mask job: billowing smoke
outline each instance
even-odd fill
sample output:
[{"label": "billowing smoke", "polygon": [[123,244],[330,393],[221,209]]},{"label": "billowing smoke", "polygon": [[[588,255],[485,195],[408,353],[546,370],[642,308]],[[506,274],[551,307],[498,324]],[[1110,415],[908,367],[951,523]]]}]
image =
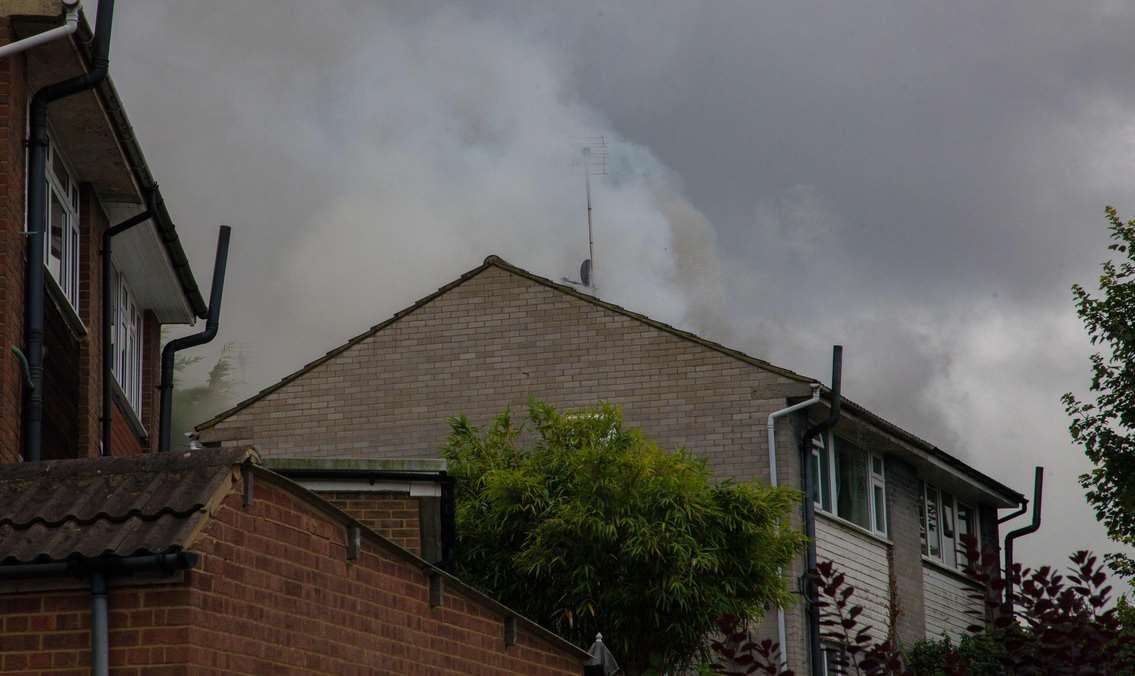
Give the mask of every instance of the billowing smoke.
[{"label": "billowing smoke", "polygon": [[[209,171],[183,184],[212,184],[215,213],[191,202],[180,182],[166,189],[177,211],[207,223],[211,215],[234,223],[233,278],[223,337],[249,345],[252,383],[267,382],[446,282],[492,253],[549,278],[574,277],[588,252],[582,145],[603,136],[609,151],[604,173],[593,175],[595,275],[601,297],[723,339],[730,334],[712,225],[682,194],[679,180],[646,149],[630,142],[567,88],[567,69],[554,50],[509,25],[450,8],[418,14],[365,4],[311,10],[302,3],[274,3],[268,15],[227,3],[213,12],[179,4],[143,10],[180,31],[176,42],[150,45],[166,61],[156,66],[185,72],[184,86],[203,89],[198,121],[159,133],[189,163],[195,149],[231,144],[225,154],[193,164]],[[136,69],[156,67],[150,51]],[[215,96],[226,103],[209,110]]]},{"label": "billowing smoke", "polygon": [[604,135],[610,150],[606,176],[593,176],[597,278],[601,296],[813,376],[827,377],[831,344],[846,344],[845,385],[851,397],[1025,491],[1035,462],[1050,466],[1045,535],[1023,542],[1023,553],[1047,564],[1077,547],[1109,548],[1074,479],[1087,463],[1068,441],[1058,395],[1086,387],[1089,348],[1072,313],[1069,284],[1094,280],[1103,250],[1102,204],[1135,204],[1130,185],[1133,98],[1128,83],[1134,13],[1117,3],[966,3],[950,14],[920,3],[713,3],[665,2],[482,3],[270,0],[265,2],[120,0],[111,67],[201,280],[209,280],[216,223],[231,223],[234,233],[221,341],[244,348],[246,393],[275,380],[476,265],[490,252],[553,279],[575,276],[588,250],[580,142]]}]

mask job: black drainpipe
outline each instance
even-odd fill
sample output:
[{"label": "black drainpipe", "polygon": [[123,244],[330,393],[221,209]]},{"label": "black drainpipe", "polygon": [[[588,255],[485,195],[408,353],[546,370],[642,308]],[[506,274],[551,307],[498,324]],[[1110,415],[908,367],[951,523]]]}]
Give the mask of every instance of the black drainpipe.
[{"label": "black drainpipe", "polygon": [[1036,532],[1041,524],[1041,516],[1043,481],[1044,468],[1038,465],[1035,469],[1034,482],[1033,512],[1031,524],[1010,532],[1005,537],[1004,545],[1005,555],[1005,597],[1004,604],[1007,616],[1011,618],[1013,613],[1013,578],[1012,574],[1014,563],[1014,541],[1018,538]]},{"label": "black drainpipe", "polygon": [[100,452],[103,457],[112,455],[112,434],[113,392],[112,388],[114,355],[111,337],[114,324],[114,300],[112,294],[112,238],[117,235],[149,219],[153,213],[148,209],[125,220],[119,224],[104,230],[102,237],[102,258],[101,262],[102,292],[102,409],[101,428],[102,442]]},{"label": "black drainpipe", "polygon": [[28,395],[23,413],[24,461],[39,461],[42,455],[45,274],[43,259],[46,213],[45,175],[47,154],[47,110],[50,103],[93,88],[106,78],[109,66],[109,49],[115,0],[100,0],[94,37],[92,69],[84,74],[46,86],[38,90],[32,98],[29,115],[27,209],[28,245],[25,293],[25,352],[29,373]]},{"label": "black drainpipe", "polygon": [[194,552],[176,552],[165,554],[73,560],[64,562],[0,566],[0,580],[74,576],[88,579],[91,591],[90,637],[91,641],[91,675],[96,676],[109,676],[109,622],[108,603],[109,577],[116,575],[128,575],[138,572],[156,572],[168,576],[175,572],[195,568],[200,557]]},{"label": "black drainpipe", "polygon": [[171,447],[172,421],[172,397],[175,354],[180,350],[208,343],[215,338],[219,329],[219,319],[225,276],[231,230],[230,226],[222,225],[220,229],[214,266],[210,300],[205,329],[201,332],[172,340],[162,349],[161,364],[160,395],[159,452],[169,451]]},{"label": "black drainpipe", "polygon": [[93,571],[90,576],[90,586],[92,597],[90,625],[91,625],[91,671],[94,676],[104,676],[109,674],[109,636],[108,589],[107,579],[104,573],[100,571]]},{"label": "black drainpipe", "polygon": [[440,473],[441,489],[440,509],[441,513],[441,558],[440,567],[451,574],[455,573],[457,548],[456,511],[456,487],[454,478],[444,471]]},{"label": "black drainpipe", "polygon": [[812,474],[811,453],[811,442],[816,436],[826,434],[840,419],[841,402],[842,345],[834,345],[833,351],[832,373],[829,415],[823,420],[807,428],[800,440],[800,458],[804,483],[804,503],[803,510],[804,532],[808,540],[806,554],[806,570],[804,580],[804,588],[808,626],[809,651],[813,674],[821,673],[819,666],[824,663],[822,651],[816,585],[814,577],[817,564],[814,503],[812,499],[814,483],[816,479]]}]

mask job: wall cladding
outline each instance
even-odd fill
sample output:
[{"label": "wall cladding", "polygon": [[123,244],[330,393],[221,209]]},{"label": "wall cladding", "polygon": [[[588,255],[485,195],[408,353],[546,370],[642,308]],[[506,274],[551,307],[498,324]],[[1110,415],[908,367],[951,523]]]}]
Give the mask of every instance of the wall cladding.
[{"label": "wall cladding", "polygon": [[968,634],[967,628],[984,620],[984,605],[980,599],[973,598],[973,594],[981,594],[980,588],[956,574],[952,574],[930,564],[923,564],[923,577],[926,632],[927,637],[936,638],[945,635],[956,641],[961,637]]},{"label": "wall cladding", "polygon": [[878,640],[886,639],[889,630],[890,604],[890,588],[888,550],[887,545],[871,537],[821,514],[816,515],[816,544],[818,561],[833,560],[855,590],[854,604],[863,606],[864,610],[859,618],[860,624],[871,626],[871,635]]}]

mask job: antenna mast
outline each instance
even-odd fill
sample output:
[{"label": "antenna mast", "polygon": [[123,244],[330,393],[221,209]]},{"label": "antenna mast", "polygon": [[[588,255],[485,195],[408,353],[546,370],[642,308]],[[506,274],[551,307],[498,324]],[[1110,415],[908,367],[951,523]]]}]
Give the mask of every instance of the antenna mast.
[{"label": "antenna mast", "polygon": [[584,284],[593,288],[596,268],[595,264],[594,249],[590,179],[591,172],[589,166],[589,162],[591,155],[591,148],[585,145],[582,150],[584,167],[587,215],[588,240],[589,244],[588,270],[587,279],[580,279]]},{"label": "antenna mast", "polygon": [[606,140],[604,136],[582,138],[581,158],[578,162],[582,165],[585,181],[588,248],[588,258],[584,260],[580,267],[580,277],[578,281],[564,278],[564,281],[591,289],[593,293],[597,288],[595,282],[595,263],[592,204],[590,179],[591,175],[607,175],[607,155],[608,149]]}]

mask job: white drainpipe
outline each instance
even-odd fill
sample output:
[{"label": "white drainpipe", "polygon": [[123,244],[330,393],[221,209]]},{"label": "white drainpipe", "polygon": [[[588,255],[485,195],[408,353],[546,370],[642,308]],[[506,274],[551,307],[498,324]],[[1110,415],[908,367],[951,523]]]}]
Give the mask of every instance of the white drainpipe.
[{"label": "white drainpipe", "polygon": [[[778,487],[775,424],[777,419],[816,404],[820,401],[820,387],[819,383],[812,383],[812,398],[769,414],[767,421],[768,455],[771,487]],[[788,665],[785,616],[783,608],[777,607],[777,629],[782,668],[786,669]],[[804,499],[811,499],[808,495]]]},{"label": "white drainpipe", "polygon": [[64,24],[21,40],[0,46],[0,59],[71,34],[77,30],[79,22],[80,0],[63,0],[62,5],[66,12]]}]

